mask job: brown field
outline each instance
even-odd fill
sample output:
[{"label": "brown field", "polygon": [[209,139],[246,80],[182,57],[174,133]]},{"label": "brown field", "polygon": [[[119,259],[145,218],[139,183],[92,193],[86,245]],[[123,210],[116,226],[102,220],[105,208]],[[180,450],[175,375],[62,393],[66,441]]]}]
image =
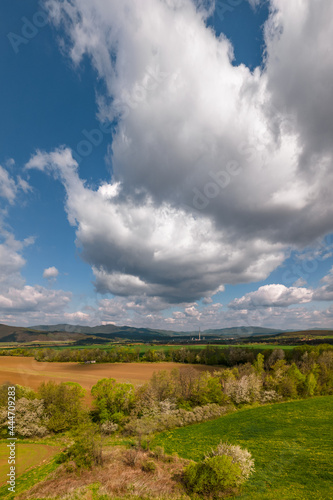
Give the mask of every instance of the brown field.
[{"label": "brown field", "polygon": [[[166,362],[156,363],[118,363],[82,364],[71,362],[67,363],[53,362],[37,362],[33,358],[23,357],[12,357],[0,356],[0,384],[8,381],[12,383],[30,387],[36,390],[40,384],[51,380],[58,383],[63,382],[76,382],[89,391],[94,384],[99,380],[107,377],[114,378],[119,382],[128,382],[137,385],[147,382],[152,376],[154,372],[165,370],[170,371],[175,368],[179,368],[182,366],[192,366],[187,364],[183,365],[179,363]],[[202,371],[210,370],[214,367],[209,367],[201,365],[191,365],[196,369]]]}]

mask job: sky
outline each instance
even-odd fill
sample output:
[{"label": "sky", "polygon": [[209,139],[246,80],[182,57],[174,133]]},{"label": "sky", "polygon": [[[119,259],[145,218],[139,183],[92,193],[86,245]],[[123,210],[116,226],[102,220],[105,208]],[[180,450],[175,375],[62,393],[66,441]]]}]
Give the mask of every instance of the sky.
[{"label": "sky", "polygon": [[93,325],[109,323],[180,331],[254,325],[282,329],[333,328],[333,141],[333,4],[324,0],[171,0],[29,0],[4,0],[1,5],[0,37],[0,323],[25,326],[64,323]]}]

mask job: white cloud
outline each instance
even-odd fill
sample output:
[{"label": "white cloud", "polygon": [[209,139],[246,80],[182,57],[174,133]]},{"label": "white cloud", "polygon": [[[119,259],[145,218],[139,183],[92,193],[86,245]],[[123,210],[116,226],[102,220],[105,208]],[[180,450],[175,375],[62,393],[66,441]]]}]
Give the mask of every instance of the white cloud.
[{"label": "white cloud", "polygon": [[333,300],[333,266],[330,271],[321,281],[323,284],[323,286],[316,289],[314,295],[313,299],[315,300],[324,301],[329,301]]},{"label": "white cloud", "polygon": [[162,314],[158,311],[151,311],[149,304],[138,309],[133,307],[133,303],[128,303],[125,298],[115,298],[101,300],[96,310],[90,312],[90,324],[114,323],[118,325],[130,325],[135,327],[140,326],[149,328],[168,329],[180,331],[198,330],[200,325],[201,330],[221,328],[221,327],[260,326],[281,329],[300,329],[321,327],[326,328],[332,327],[333,311],[332,307],[322,310],[312,307],[299,305],[291,307],[265,307],[254,309],[233,309],[225,310],[218,302],[202,308],[192,304],[193,310],[197,310],[197,314],[185,314],[183,306],[179,310]]},{"label": "white cloud", "polygon": [[286,307],[293,304],[299,304],[311,302],[313,295],[313,291],[306,288],[289,287],[288,288],[281,284],[271,284],[262,286],[258,290],[248,293],[239,299],[235,299],[228,305],[232,309],[254,309],[264,307]]},{"label": "white cloud", "polygon": [[51,290],[38,285],[31,286],[26,284],[21,272],[26,260],[20,255],[24,248],[25,244],[15,240],[12,235],[7,235],[7,241],[0,245],[0,322],[10,324],[30,325],[41,320],[47,320],[51,317],[64,313],[66,309],[70,304],[72,296],[71,292],[66,292],[62,290]]},{"label": "white cloud", "polygon": [[18,285],[22,284],[22,279],[20,273],[21,269],[25,264],[26,262],[21,253],[25,246],[31,244],[30,240],[23,242],[17,241],[11,233],[3,229],[0,224],[0,241],[2,240],[0,247],[0,286],[14,285]]},{"label": "white cloud", "polygon": [[[25,193],[26,193],[32,189],[27,181],[18,176],[17,181],[12,177],[10,175],[7,170],[0,165],[0,197],[4,198],[11,204],[13,204],[17,195],[17,194],[20,189]],[[9,162],[9,166],[13,166],[13,163]]]},{"label": "white cloud", "polygon": [[59,273],[58,269],[56,267],[52,266],[53,267],[46,268],[43,273],[43,278],[50,280],[55,279],[58,277]]},{"label": "white cloud", "polygon": [[[30,325],[41,320],[48,320],[63,314],[69,306],[71,301],[72,296],[71,292],[67,292],[60,290],[47,289],[38,285],[31,286],[26,284],[22,274],[26,261],[23,255],[26,247],[34,243],[34,237],[29,237],[22,241],[16,240],[13,234],[3,227],[0,220],[0,323],[26,325]],[[55,275],[54,268],[50,268],[53,276]]]},{"label": "white cloud", "polygon": [[11,204],[13,203],[16,196],[17,191],[17,187],[15,181],[10,177],[8,173],[4,168],[0,166],[0,196],[7,199]]},{"label": "white cloud", "polygon": [[67,305],[71,299],[71,293],[62,291],[50,290],[40,286],[27,286],[27,285],[20,288],[10,288],[7,290],[5,295],[0,295],[0,307],[2,314],[17,312],[46,310],[49,312],[60,309]]},{"label": "white cloud", "polygon": [[125,296],[142,294],[160,297],[170,303],[190,302],[224,289],[222,283],[258,280],[265,278],[284,258],[282,246],[257,240],[250,242],[239,241],[237,247],[234,242],[228,241],[228,233],[222,230],[217,231],[209,217],[200,217],[187,213],[183,208],[174,208],[168,201],[156,206],[151,198],[145,198],[139,205],[130,195],[105,197],[105,188],[94,191],[86,187],[77,175],[77,167],[68,150],[57,150],[50,154],[39,152],[27,163],[27,168],[35,168],[51,170],[63,180],[67,193],[66,208],[70,222],[77,225],[77,240],[82,249],[82,257],[92,265],[96,280],[96,288],[98,292]]},{"label": "white cloud", "polygon": [[[105,94],[98,96],[99,118],[116,120],[117,126],[110,149],[113,171],[111,180],[93,191],[80,177],[69,149],[58,149],[51,153],[38,152],[26,166],[51,172],[62,180],[67,191],[66,209],[70,223],[76,226],[77,243],[82,249],[82,256],[94,269],[97,291],[127,297],[129,306],[120,301],[105,308],[105,315],[141,308],[140,296],[148,300],[157,298],[159,305],[182,304],[189,311],[196,311],[190,304],[202,297],[208,298],[228,283],[237,284],[265,279],[287,256],[291,248],[301,249],[333,230],[333,206],[331,202],[333,183],[332,155],[333,111],[332,91],[333,71],[330,43],[333,32],[333,6],[322,0],[315,5],[311,0],[271,0],[271,15],[266,27],[267,56],[265,69],[252,72],[243,65],[232,66],[232,44],[224,37],[217,38],[205,24],[206,14],[189,0],[130,0],[126,2],[77,0],[60,2],[47,0],[54,24],[64,23],[68,54],[76,65],[87,55],[106,86]],[[277,284],[264,287],[233,302],[235,308],[271,307],[310,302],[313,291],[298,287],[287,288]]]},{"label": "white cloud", "polygon": [[70,323],[81,324],[90,324],[92,320],[92,316],[87,313],[80,311],[76,311],[78,312],[70,313],[64,313],[63,316],[66,322]]},{"label": "white cloud", "polygon": [[301,151],[298,170],[301,175],[314,181],[317,189],[321,186],[321,194],[326,197],[322,200],[323,206],[329,198],[329,193],[324,188],[324,179],[330,184],[332,180],[331,164],[332,160],[333,106],[331,97],[333,90],[333,59],[331,55],[331,42],[333,35],[333,4],[324,0],[300,0],[292,2],[285,0],[271,0],[272,14],[266,28],[268,89],[271,93],[271,101],[279,112],[275,111],[277,127],[280,117],[287,113],[293,117]]}]

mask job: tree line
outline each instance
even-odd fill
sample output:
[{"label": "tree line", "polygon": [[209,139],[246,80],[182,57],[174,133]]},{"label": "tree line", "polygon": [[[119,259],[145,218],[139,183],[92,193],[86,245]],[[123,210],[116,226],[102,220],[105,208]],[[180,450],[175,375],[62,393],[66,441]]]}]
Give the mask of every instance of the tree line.
[{"label": "tree line", "polygon": [[[156,363],[164,361],[191,364],[198,364],[230,367],[238,364],[253,363],[257,357],[259,353],[263,355],[266,362],[275,348],[267,349],[244,347],[224,347],[208,345],[202,349],[197,349],[189,347],[181,347],[178,349],[159,349],[153,346],[142,353],[139,345],[134,347],[120,345],[116,345],[109,349],[92,348],[80,349],[64,349],[60,350],[49,348],[27,349],[21,348],[8,350],[8,349],[0,350],[0,356],[25,356],[34,357],[37,361],[50,362],[85,362],[94,361],[97,363],[114,363],[149,362]],[[318,345],[304,345],[283,351],[285,358],[289,362],[298,362],[306,351],[311,356],[318,357],[324,351],[328,351],[333,350],[333,346],[326,344]]]}]

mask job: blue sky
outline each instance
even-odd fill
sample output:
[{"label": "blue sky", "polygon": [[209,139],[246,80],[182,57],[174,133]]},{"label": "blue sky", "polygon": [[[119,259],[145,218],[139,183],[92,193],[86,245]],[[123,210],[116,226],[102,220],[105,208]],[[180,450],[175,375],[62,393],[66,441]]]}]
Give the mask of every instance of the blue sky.
[{"label": "blue sky", "polygon": [[[133,0],[128,2],[128,18],[116,2],[61,2],[54,0],[43,2],[4,1],[0,23],[0,62],[3,77],[0,83],[0,168],[0,322],[19,325],[61,322],[95,324],[110,322],[182,330],[252,324],[285,328],[333,326],[332,220],[328,194],[332,173],[330,131],[332,116],[329,90],[321,92],[329,78],[333,60],[324,57],[330,49],[317,33],[331,33],[330,8],[323,2],[321,13],[309,11],[309,0],[303,0],[304,17],[297,15],[285,0],[204,2],[212,10],[203,12],[189,0],[150,0],[139,8]],[[295,53],[311,43],[313,56],[295,58]],[[323,53],[321,65],[315,54]]]}]

